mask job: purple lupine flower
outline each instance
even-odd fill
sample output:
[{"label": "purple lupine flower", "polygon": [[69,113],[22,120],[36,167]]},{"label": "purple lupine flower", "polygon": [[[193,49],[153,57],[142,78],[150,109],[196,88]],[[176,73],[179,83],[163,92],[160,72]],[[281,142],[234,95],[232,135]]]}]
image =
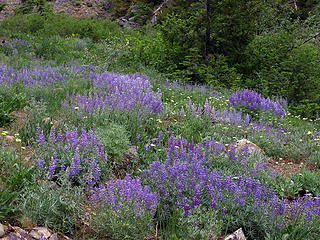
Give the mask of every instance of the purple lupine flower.
[{"label": "purple lupine flower", "polygon": [[37,142],[39,146],[44,145],[45,141],[45,138],[43,132],[40,127],[37,127],[37,132],[36,130],[37,138]]},{"label": "purple lupine flower", "polygon": [[185,111],[182,105],[181,109],[181,113],[180,111],[181,116],[185,116]]},{"label": "purple lupine flower", "polygon": [[141,136],[138,132],[136,135],[137,142],[140,143],[140,140]]},{"label": "purple lupine flower", "polygon": [[70,80],[73,77],[78,73],[83,72],[81,67],[69,69],[64,65],[59,66],[58,68],[54,68],[50,66],[42,66],[38,64],[30,64],[29,66],[25,66],[19,69],[14,69],[2,63],[0,66],[0,72],[2,73],[2,77],[0,79],[0,85],[4,85],[4,84],[8,87],[15,83],[22,83],[26,87],[30,87],[33,85],[38,85],[44,87],[55,84]]},{"label": "purple lupine flower", "polygon": [[95,182],[98,182],[100,178],[101,174],[101,171],[99,167],[96,167],[95,169],[94,178]]},{"label": "purple lupine flower", "polygon": [[286,101],[282,99],[278,99],[274,101],[270,100],[269,98],[265,98],[259,93],[255,91],[249,90],[238,90],[231,94],[229,98],[229,107],[231,103],[234,107],[240,107],[245,106],[252,110],[259,108],[263,111],[272,112],[276,115],[284,116],[285,114],[285,109],[287,106]]},{"label": "purple lupine flower", "polygon": [[[70,177],[74,177],[79,176],[80,179],[92,186],[100,181],[102,169],[105,169],[105,164],[107,164],[107,154],[104,150],[103,146],[97,139],[92,130],[87,131],[81,130],[81,134],[78,134],[79,130],[66,131],[65,135],[59,130],[57,134],[55,131],[51,131],[49,139],[47,141],[43,138],[37,143],[43,142],[44,144],[38,146],[38,148],[43,150],[37,152],[42,156],[37,159],[37,166],[43,169],[48,170],[48,174],[50,178],[59,171],[65,172]],[[40,137],[42,132],[40,128],[37,131]],[[52,139],[56,139],[56,141],[50,140]]]},{"label": "purple lupine flower", "polygon": [[49,178],[52,178],[55,172],[56,165],[57,163],[57,159],[56,154],[53,154],[53,155],[49,164]]},{"label": "purple lupine flower", "polygon": [[149,211],[153,214],[155,213],[157,206],[158,198],[156,193],[150,191],[150,187],[142,185],[140,179],[133,179],[127,174],[125,178],[121,180],[112,179],[107,182],[105,186],[101,185],[94,189],[94,193],[90,197],[90,201],[95,204],[99,201],[101,201],[116,211],[120,211],[127,204],[134,203],[134,211],[138,217],[143,211]]},{"label": "purple lupine flower", "polygon": [[37,166],[41,168],[42,169],[43,169],[45,164],[45,160],[42,158],[40,158],[36,160],[37,164]]},{"label": "purple lupine flower", "polygon": [[[85,93],[82,95],[78,95],[75,97],[69,97],[68,101],[72,109],[75,109],[74,105],[80,110],[88,113],[97,112],[107,109],[114,109],[130,111],[133,109],[138,109],[138,112],[142,112],[146,114],[151,113],[161,113],[164,108],[161,99],[162,93],[159,91],[155,93],[152,91],[152,87],[149,80],[146,76],[137,74],[117,74],[107,72],[100,74],[89,74],[89,82],[93,84],[97,89],[97,91],[89,94]],[[101,89],[105,89],[108,91],[101,91]]]},{"label": "purple lupine flower", "polygon": [[[168,141],[167,153],[165,163],[158,161],[152,162],[148,168],[143,174],[143,178],[146,179],[150,186],[158,192],[160,196],[160,200],[173,198],[180,203],[178,205],[184,209],[186,215],[196,204],[202,204],[200,201],[202,194],[206,194],[205,198],[210,198],[210,205],[213,210],[219,210],[223,217],[227,212],[236,211],[236,209],[225,206],[225,201],[234,206],[238,209],[245,208],[247,204],[252,204],[254,211],[265,214],[275,225],[285,218],[289,210],[287,200],[280,200],[272,190],[250,176],[238,176],[234,181],[232,176],[226,176],[215,170],[209,170],[206,165],[208,155],[220,153],[225,154],[240,164],[246,165],[248,155],[246,151],[242,152],[233,152],[233,147],[231,146],[231,153],[217,152],[214,151],[217,145],[210,141],[201,142],[197,145],[193,144],[184,144],[184,140],[180,138],[175,139],[172,134]],[[313,206],[309,208],[312,213],[308,213],[306,209],[302,210],[300,206],[295,208],[306,217],[303,217],[307,223],[311,221],[307,218],[316,214],[316,209],[320,209],[320,199],[317,204],[309,203],[306,199],[296,204],[296,206],[304,205]],[[259,171],[264,167],[265,163],[261,162],[256,164],[255,171]],[[205,191],[199,191],[199,189],[205,189]]]},{"label": "purple lupine flower", "polygon": [[56,140],[56,134],[55,127],[53,126],[50,131],[50,135],[49,138],[50,142],[54,144]]},{"label": "purple lupine flower", "polygon": [[56,140],[59,142],[61,142],[63,139],[63,134],[61,130],[58,130],[57,136]]},{"label": "purple lupine flower", "polygon": [[79,174],[80,170],[81,170],[80,159],[79,149],[77,148],[75,153],[73,161],[69,169],[69,176],[73,177]]}]

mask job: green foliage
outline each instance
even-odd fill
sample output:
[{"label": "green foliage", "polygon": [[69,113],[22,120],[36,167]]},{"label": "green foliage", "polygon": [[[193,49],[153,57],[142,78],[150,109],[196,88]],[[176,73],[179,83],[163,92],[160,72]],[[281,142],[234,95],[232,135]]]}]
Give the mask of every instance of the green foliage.
[{"label": "green foliage", "polygon": [[20,194],[26,189],[36,184],[35,181],[35,172],[33,167],[28,167],[24,165],[14,152],[1,147],[0,152],[0,172],[1,176],[0,187],[0,220],[4,220],[9,221],[16,219],[21,213],[17,207],[17,203],[19,202],[20,198]]},{"label": "green foliage", "polygon": [[0,12],[1,12],[6,8],[7,4],[3,3],[0,3]]},{"label": "green foliage", "polygon": [[302,185],[300,181],[294,177],[286,178],[282,176],[278,176],[276,180],[276,183],[272,186],[276,194],[281,198],[287,198],[292,199],[298,196],[300,191],[302,190]]},{"label": "green foliage", "polygon": [[285,156],[285,150],[286,148],[283,143],[283,139],[276,137],[276,134],[273,135],[272,132],[268,133],[264,132],[259,132],[259,133],[252,135],[254,136],[249,137],[249,139],[262,149],[268,156],[276,158],[283,157]]},{"label": "green foliage", "polygon": [[47,116],[46,107],[43,102],[31,102],[30,106],[24,109],[27,113],[27,117],[25,122],[24,122],[22,126],[16,126],[17,129],[19,133],[21,140],[27,145],[31,144],[32,143],[36,140],[36,132],[38,125],[43,131],[45,136],[49,136],[50,130],[53,124],[50,118],[48,120],[47,118],[43,116]]},{"label": "green foliage", "polygon": [[2,126],[7,124],[11,122],[15,119],[14,116],[10,115],[13,111],[23,108],[27,103],[27,99],[25,93],[21,88],[20,86],[16,86],[11,88],[1,87],[0,92],[0,126]]},{"label": "green foliage", "polygon": [[83,195],[77,188],[66,185],[59,187],[50,182],[42,182],[36,187],[27,189],[21,196],[19,207],[24,217],[27,217],[31,219],[35,222],[50,228],[67,233],[74,233],[77,222],[82,214],[79,202],[83,200]]},{"label": "green foliage", "polygon": [[187,216],[184,216],[184,212],[182,208],[177,209],[178,226],[177,227],[177,235],[182,239],[194,240],[201,239],[217,239],[221,231],[221,227],[222,223],[217,219],[216,212],[211,209],[206,209],[205,207],[197,206],[191,210]]},{"label": "green foliage", "polygon": [[301,188],[307,192],[308,193],[310,193],[316,196],[319,196],[320,194],[320,171],[318,170],[312,171],[304,169],[304,170],[299,173],[295,176],[292,177],[292,179],[297,179],[297,181],[301,184]]},{"label": "green foliage", "polygon": [[[257,90],[266,95],[277,95],[286,97],[290,105],[300,107],[292,107],[297,111],[305,116],[308,112],[313,117],[319,108],[320,100],[319,94],[320,84],[318,80],[320,76],[320,71],[318,67],[320,56],[320,52],[318,48],[312,44],[306,44],[296,47],[300,42],[295,40],[293,35],[287,32],[283,32],[258,36],[248,45],[247,51],[246,72],[252,73],[242,86]],[[307,107],[306,111],[303,110]]]},{"label": "green foliage", "polygon": [[109,161],[118,163],[122,160],[123,156],[123,155],[127,150],[129,146],[129,139],[128,134],[125,128],[121,125],[114,123],[110,123],[98,128],[96,131],[99,140],[104,146],[105,150],[108,154],[108,159]]},{"label": "green foliage", "polygon": [[61,55],[67,57],[66,51],[64,45],[64,41],[62,41],[62,39],[55,38],[57,39],[47,38],[43,38],[38,45],[35,46],[35,55],[43,58],[46,60],[53,59],[57,59],[57,56]]},{"label": "green foliage", "polygon": [[49,13],[44,14],[40,16],[34,13],[32,14],[22,15],[18,15],[7,18],[1,23],[1,33],[15,34],[19,33],[36,34],[42,36],[54,36],[58,35],[62,37],[68,36],[72,36],[72,33],[81,35],[79,37],[88,37],[96,41],[106,38],[116,32],[118,28],[115,23],[111,23],[110,21],[102,20],[80,19],[65,15]]},{"label": "green foliage", "polygon": [[38,41],[33,46],[33,51],[35,56],[42,58],[44,60],[50,60],[54,59],[56,62],[56,64],[66,63],[71,62],[76,60],[81,61],[86,57],[86,53],[87,47],[86,42],[78,38],[72,38],[64,39],[60,37],[54,36],[52,37],[40,37],[36,39]]},{"label": "green foliage", "polygon": [[116,240],[127,239],[144,239],[150,236],[153,231],[153,217],[149,210],[144,210],[141,214],[137,215],[135,211],[134,203],[124,202],[118,211],[115,211],[112,206],[104,206],[102,202],[102,205],[94,206],[94,210],[96,214],[92,215],[90,225],[93,236],[89,236],[98,239],[109,237]]},{"label": "green foliage", "polygon": [[13,204],[15,201],[17,197],[17,196],[16,192],[11,192],[6,189],[0,185],[0,220],[3,221],[5,220],[8,221],[12,220],[18,213]]},{"label": "green foliage", "polygon": [[34,12],[38,13],[36,14],[41,14],[48,13],[52,12],[51,6],[48,4],[46,0],[26,0],[22,2],[23,4],[17,8],[15,10],[15,14],[28,14]]},{"label": "green foliage", "polygon": [[131,7],[127,13],[127,17],[132,18],[133,21],[140,24],[145,24],[148,19],[150,18],[150,14],[152,13],[152,9],[148,3],[140,1],[138,1]]}]

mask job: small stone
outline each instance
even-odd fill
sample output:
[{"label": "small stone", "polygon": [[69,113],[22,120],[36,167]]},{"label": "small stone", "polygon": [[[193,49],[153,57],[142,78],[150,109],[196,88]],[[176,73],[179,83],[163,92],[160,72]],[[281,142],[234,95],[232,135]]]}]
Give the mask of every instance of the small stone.
[{"label": "small stone", "polygon": [[130,154],[135,155],[133,156],[138,156],[137,147],[135,146],[131,146],[128,150],[127,152]]},{"label": "small stone", "polygon": [[59,234],[55,233],[51,235],[49,239],[50,240],[58,240],[58,235]]},{"label": "small stone", "polygon": [[50,117],[47,117],[43,119],[43,122],[47,124],[51,121]]},{"label": "small stone", "polygon": [[9,135],[5,137],[6,141],[9,142],[14,142],[14,136],[11,136]]},{"label": "small stone", "polygon": [[72,239],[68,237],[64,235],[63,234],[63,238],[67,240],[71,240]]},{"label": "small stone", "polygon": [[36,239],[42,238],[41,237],[41,235],[37,232],[39,231],[33,230],[29,233],[30,236]]},{"label": "small stone", "polygon": [[118,22],[118,24],[122,27],[127,27],[128,23],[128,20],[124,18],[120,18]]},{"label": "small stone", "polygon": [[247,147],[249,152],[252,151],[259,151],[263,153],[264,155],[264,153],[260,147],[246,139],[242,139],[238,141],[237,140],[237,144],[236,146],[237,150],[245,150]]},{"label": "small stone", "polygon": [[36,227],[32,229],[35,230],[36,230],[40,236],[42,236],[46,238],[47,240],[51,235],[51,234],[49,230],[47,228],[43,227]]},{"label": "small stone", "polygon": [[26,235],[28,233],[26,231],[19,227],[13,227],[13,228],[18,234],[22,235]]},{"label": "small stone", "polygon": [[232,234],[227,236],[224,240],[246,240],[246,238],[243,232],[242,228],[239,229]]},{"label": "small stone", "polygon": [[0,237],[4,236],[5,235],[5,231],[4,227],[0,222]]}]

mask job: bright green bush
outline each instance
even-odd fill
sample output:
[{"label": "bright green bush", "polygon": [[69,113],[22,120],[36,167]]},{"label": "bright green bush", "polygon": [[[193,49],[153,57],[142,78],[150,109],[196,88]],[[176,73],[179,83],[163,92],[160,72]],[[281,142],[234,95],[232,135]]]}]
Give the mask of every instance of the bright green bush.
[{"label": "bright green bush", "polygon": [[279,95],[287,98],[292,110],[305,116],[314,116],[319,109],[320,101],[320,71],[319,67],[320,53],[319,49],[311,43],[301,44],[301,41],[296,40],[293,34],[284,31],[276,33],[271,33],[266,35],[258,36],[248,45],[245,66],[247,74],[247,78],[242,85],[242,87],[258,90],[265,95]]},{"label": "bright green bush", "polygon": [[19,33],[35,34],[47,37],[52,36],[58,35],[62,37],[69,36],[73,34],[77,34],[81,37],[87,37],[91,38],[95,41],[99,40],[104,39],[118,31],[118,28],[115,23],[109,22],[111,21],[102,20],[80,19],[65,15],[59,14],[48,13],[40,15],[34,13],[32,14],[22,15],[18,15],[7,18],[1,23],[1,32],[9,35],[13,35]]},{"label": "bright green bush", "polygon": [[78,203],[83,202],[83,192],[77,188],[68,186],[59,187],[51,182],[42,182],[36,187],[27,189],[20,197],[20,201],[19,208],[23,214],[23,218],[30,218],[33,222],[58,231],[62,231],[66,233],[74,233],[76,226],[77,220],[79,220],[83,210]]},{"label": "bright green bush", "polygon": [[118,124],[114,123],[110,123],[98,128],[96,131],[99,140],[103,145],[104,147],[106,152],[108,153],[108,157],[109,161],[113,162],[118,163],[122,160],[124,154],[128,148],[129,144],[129,138],[125,128],[122,126]]}]

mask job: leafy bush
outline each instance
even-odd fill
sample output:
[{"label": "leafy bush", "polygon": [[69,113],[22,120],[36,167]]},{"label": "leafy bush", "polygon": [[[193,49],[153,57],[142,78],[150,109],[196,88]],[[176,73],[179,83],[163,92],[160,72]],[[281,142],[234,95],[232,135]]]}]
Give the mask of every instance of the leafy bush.
[{"label": "leafy bush", "polygon": [[151,13],[152,13],[152,9],[148,3],[140,1],[138,2],[136,2],[132,8],[130,8],[127,14],[128,18],[133,17],[133,21],[134,21],[140,24],[145,24],[146,22],[149,18]]},{"label": "leafy bush", "polygon": [[27,98],[25,93],[21,88],[20,86],[16,86],[12,88],[1,87],[0,94],[0,126],[2,126],[11,122],[15,119],[14,116],[10,115],[13,111],[20,109],[27,105]]},{"label": "leafy bush", "polygon": [[2,12],[5,8],[7,5],[4,3],[0,3],[0,12]]},{"label": "leafy bush", "polygon": [[[182,208],[178,208],[176,215],[177,220],[177,224],[176,228],[177,235],[182,239],[194,240],[201,239],[217,239],[221,232],[221,228],[222,222],[218,220],[218,217],[216,216],[216,212],[212,211],[202,206],[197,206],[189,212],[189,213],[186,217]],[[169,228],[173,226],[168,226]],[[170,229],[168,229],[170,233]]]},{"label": "leafy bush", "polygon": [[113,34],[115,34],[119,31],[117,25],[109,21],[104,20],[100,20],[80,19],[65,15],[49,13],[44,14],[40,17],[39,14],[34,13],[32,14],[22,15],[18,15],[7,18],[1,23],[1,31],[9,35],[13,35],[19,33],[29,33],[40,35],[45,37],[58,35],[62,37],[68,36],[72,36],[72,33],[81,35],[79,37],[89,37],[95,41],[107,38]]},{"label": "leafy bush", "polygon": [[[246,71],[252,73],[242,86],[260,91],[265,95],[277,95],[287,98],[289,105],[292,105],[295,110],[300,110],[305,117],[308,112],[311,116],[315,116],[320,100],[319,92],[320,88],[320,84],[318,80],[320,76],[320,71],[318,67],[320,52],[318,48],[310,42],[296,47],[294,45],[299,45],[300,41],[296,40],[292,34],[283,31],[276,33],[272,33],[260,36],[256,36],[254,40],[248,45],[247,52]],[[308,107],[306,111],[301,111],[304,107]],[[315,109],[310,109],[312,107]]]},{"label": "leafy bush", "polygon": [[291,178],[296,178],[301,185],[301,188],[307,192],[308,193],[310,193],[316,196],[320,196],[320,174],[319,170],[314,171],[304,170]]},{"label": "leafy bush", "polygon": [[35,178],[35,171],[34,167],[28,167],[24,165],[19,157],[14,152],[1,147],[0,150],[0,167],[1,178],[0,185],[0,219],[9,221],[16,220],[21,213],[16,205],[19,203],[22,192],[29,188],[31,188],[36,185]]},{"label": "leafy bush", "polygon": [[102,144],[100,143],[92,130],[87,131],[83,129],[68,130],[64,135],[60,129],[57,133],[54,127],[51,127],[50,136],[45,137],[40,127],[37,127],[37,148],[38,154],[34,157],[37,157],[37,165],[45,179],[49,179],[58,182],[62,179],[67,179],[76,186],[80,185],[84,187],[90,188],[107,178],[110,172],[110,163],[108,162],[107,155]]},{"label": "leafy bush", "polygon": [[150,236],[154,230],[153,216],[156,210],[157,204],[157,194],[150,191],[149,187],[142,185],[139,179],[133,179],[128,175],[122,180],[118,180],[112,179],[107,182],[106,186],[101,186],[94,191],[90,198],[91,202],[93,203],[96,214],[92,216],[92,229],[100,238],[108,236],[114,239],[144,239]]},{"label": "leafy bush", "polygon": [[18,14],[29,14],[27,13],[37,12],[37,14],[42,14],[46,12],[52,12],[51,6],[48,4],[46,0],[24,0],[23,2],[22,0],[22,5],[15,9],[15,13]]},{"label": "leafy bush", "polygon": [[83,193],[77,188],[66,185],[59,187],[49,182],[41,182],[39,185],[28,189],[20,196],[19,210],[23,213],[23,217],[32,219],[31,220],[35,223],[43,225],[49,228],[67,233],[74,233],[77,226],[76,224],[83,212],[80,206],[80,201],[83,201]]},{"label": "leafy bush", "polygon": [[99,140],[103,145],[105,149],[108,154],[109,161],[111,161],[115,163],[116,164],[120,163],[124,156],[123,157],[124,154],[127,150],[129,146],[129,139],[128,134],[125,128],[121,125],[114,123],[109,123],[105,125],[96,129],[96,132]]}]

